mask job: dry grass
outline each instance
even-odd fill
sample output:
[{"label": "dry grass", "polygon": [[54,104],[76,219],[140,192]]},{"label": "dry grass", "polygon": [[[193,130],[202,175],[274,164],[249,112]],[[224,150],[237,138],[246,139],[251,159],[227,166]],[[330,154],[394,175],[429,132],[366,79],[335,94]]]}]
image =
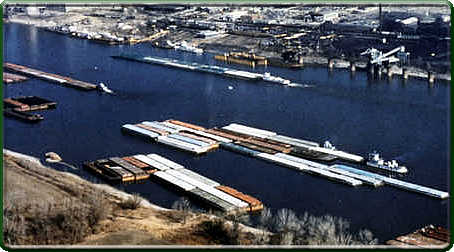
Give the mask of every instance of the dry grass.
[{"label": "dry grass", "polygon": [[122,209],[131,209],[133,210],[138,208],[141,206],[142,198],[137,194],[133,194],[133,195],[126,199],[120,202],[119,205]]}]

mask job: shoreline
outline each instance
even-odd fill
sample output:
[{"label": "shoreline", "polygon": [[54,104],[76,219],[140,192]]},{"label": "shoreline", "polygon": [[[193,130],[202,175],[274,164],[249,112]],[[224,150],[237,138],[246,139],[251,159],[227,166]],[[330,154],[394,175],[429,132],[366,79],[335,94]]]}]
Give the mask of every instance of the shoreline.
[{"label": "shoreline", "polygon": [[[208,247],[219,246],[215,237],[210,237],[211,233],[202,234],[198,233],[201,226],[206,222],[222,222],[229,229],[236,228],[238,233],[246,242],[243,247],[252,245],[249,235],[257,236],[258,235],[271,236],[273,233],[248,225],[230,220],[225,216],[214,215],[209,212],[197,212],[190,209],[170,209],[159,206],[140,196],[140,205],[134,208],[123,208],[116,205],[131,199],[132,195],[106,184],[100,184],[89,181],[78,175],[68,172],[59,171],[45,165],[36,157],[3,148],[4,165],[9,163],[3,171],[5,179],[8,175],[8,180],[4,181],[4,197],[10,200],[18,195],[22,195],[19,201],[13,201],[20,208],[26,201],[30,204],[59,204],[73,200],[82,206],[84,204],[93,204],[82,201],[87,193],[101,193],[102,197],[110,202],[110,207],[100,206],[109,210],[105,218],[98,222],[92,233],[85,234],[78,242],[68,244],[44,245],[8,244],[8,247],[17,248],[42,247],[94,247],[109,247],[109,240],[113,239],[114,247],[144,247],[140,245],[146,244],[154,248],[161,247],[165,248],[196,245]],[[126,241],[133,235],[139,233],[140,238],[132,238],[132,243]],[[161,243],[145,243],[151,237]],[[11,162],[17,166],[11,171]],[[24,191],[31,182],[32,187]],[[21,236],[26,242],[29,237]],[[184,245],[186,241],[190,241],[189,245]],[[122,233],[119,241],[118,232]],[[81,192],[81,188],[88,189]]]},{"label": "shoreline", "polygon": [[[432,84],[436,80],[450,83],[452,75],[444,73],[439,73],[411,66],[405,67],[405,73],[403,73],[402,68],[397,66],[391,66],[389,70],[383,69],[378,73],[379,77],[383,75],[391,79],[393,75],[397,75],[405,81],[410,78],[421,80],[425,79]],[[291,68],[293,67],[280,66],[274,65],[277,67],[292,69],[302,69],[305,67],[315,67],[333,69],[350,69],[350,71],[353,75],[356,71],[361,72],[367,72],[366,65],[368,63],[359,61],[354,63],[357,70],[351,71],[351,66],[349,61],[335,58],[330,59],[321,55],[317,55],[313,56],[303,56],[303,63],[301,67]],[[40,24],[38,20],[34,20],[30,19],[26,20],[19,18],[3,18],[8,21],[5,23],[13,23],[33,26],[37,28],[46,29],[47,26]],[[210,48],[205,50],[205,52],[213,54],[219,54],[221,55],[228,52],[223,50]],[[274,52],[269,52],[264,56],[272,60],[279,59]],[[83,39],[95,42],[93,39],[83,38],[78,39]],[[58,31],[47,30],[49,31],[58,34]],[[71,37],[71,34],[59,34]],[[126,41],[121,44],[128,44]],[[148,42],[154,47],[153,43]]]},{"label": "shoreline", "polygon": [[[125,200],[133,196],[133,195],[120,190],[113,187],[107,184],[99,184],[90,182],[83,178],[78,175],[68,172],[61,172],[64,174],[71,177],[76,180],[81,181],[88,182],[92,184],[96,188],[118,199]],[[41,163],[40,159],[35,157],[18,152],[3,148],[3,154],[6,155],[12,156],[12,157],[28,161],[35,165],[36,165],[43,169],[53,169]],[[145,208],[151,208],[155,210],[167,211],[171,211],[172,209],[165,208],[158,205],[152,203],[146,199],[142,199],[141,206]]]}]

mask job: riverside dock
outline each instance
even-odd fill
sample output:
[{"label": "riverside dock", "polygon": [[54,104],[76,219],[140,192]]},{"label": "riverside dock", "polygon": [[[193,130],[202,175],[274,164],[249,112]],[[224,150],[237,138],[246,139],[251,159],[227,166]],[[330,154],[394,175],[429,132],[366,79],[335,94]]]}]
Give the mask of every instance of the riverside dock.
[{"label": "riverside dock", "polygon": [[89,90],[97,90],[97,85],[82,81],[73,79],[68,77],[62,76],[56,74],[48,73],[42,71],[19,65],[11,63],[4,63],[3,66],[5,69],[25,75],[39,78],[49,82],[56,83],[70,87],[88,91]]},{"label": "riverside dock", "polygon": [[111,182],[118,182],[141,181],[151,178],[172,187],[225,212],[239,212],[239,213],[259,211],[263,209],[263,204],[255,198],[249,195],[240,192],[232,188],[194,172],[177,163],[156,154],[138,154],[121,158],[115,157],[84,163],[85,167],[98,175]]},{"label": "riverside dock", "polygon": [[[225,149],[293,169],[298,171],[315,175],[353,186],[359,186],[365,184],[376,187],[386,185],[427,195],[436,198],[445,199],[449,197],[449,193],[373,173],[339,164],[328,165],[304,159],[305,152],[310,152],[318,155],[324,155],[330,160],[338,158],[355,163],[363,163],[363,157],[337,150],[327,143],[323,148],[317,143],[306,140],[280,135],[275,132],[251,127],[234,123],[224,127],[207,129],[201,126],[170,119],[162,122],[143,122],[135,125],[129,124],[123,125],[122,129],[131,134],[139,135],[148,139],[175,147],[179,149],[199,154],[207,152],[206,146],[210,145],[213,149],[219,146]],[[148,127],[138,127],[144,124]]]}]

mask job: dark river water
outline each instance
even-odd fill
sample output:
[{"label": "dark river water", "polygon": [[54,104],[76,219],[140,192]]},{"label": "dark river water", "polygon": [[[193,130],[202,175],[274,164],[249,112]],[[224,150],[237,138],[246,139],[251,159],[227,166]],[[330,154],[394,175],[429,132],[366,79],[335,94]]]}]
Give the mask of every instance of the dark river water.
[{"label": "dark river water", "polygon": [[[206,127],[224,126],[234,122],[274,131],[281,134],[321,142],[328,139],[339,149],[362,155],[377,149],[387,159],[395,158],[409,168],[409,174],[400,179],[445,191],[449,191],[449,138],[450,86],[438,81],[432,89],[426,82],[412,79],[404,82],[397,77],[390,81],[369,79],[366,73],[359,72],[352,76],[346,69],[329,72],[326,68],[309,67],[299,70],[269,67],[251,70],[259,72],[267,71],[299,83],[312,84],[313,88],[289,88],[262,82],[253,82],[110,58],[123,52],[176,58],[208,64],[223,65],[208,54],[198,55],[154,48],[147,44],[110,46],[73,38],[18,24],[4,24],[4,61],[23,65],[93,83],[103,82],[116,92],[115,96],[72,89],[35,79],[20,83],[3,86],[4,97],[34,95],[56,101],[58,109],[40,112],[46,118],[38,124],[28,124],[8,118],[4,118],[4,146],[9,149],[42,158],[47,151],[56,151],[67,162],[80,167],[83,161],[142,153],[157,153],[215,180],[256,197],[274,211],[283,208],[293,209],[297,214],[309,213],[317,216],[328,214],[341,217],[350,222],[352,232],[364,228],[370,229],[382,242],[429,224],[448,226],[449,200],[440,200],[387,186],[376,188],[365,186],[355,188],[319,177],[305,174],[221,149],[201,156],[196,156],[159,144],[148,143],[142,139],[121,134],[121,125],[146,120],[163,120],[171,118],[194,123]],[[120,185],[121,190],[137,192],[152,202],[169,208],[181,195],[150,181],[142,184]],[[81,169],[74,172],[90,179],[94,178]],[[244,66],[231,65],[232,68],[249,69]]]}]

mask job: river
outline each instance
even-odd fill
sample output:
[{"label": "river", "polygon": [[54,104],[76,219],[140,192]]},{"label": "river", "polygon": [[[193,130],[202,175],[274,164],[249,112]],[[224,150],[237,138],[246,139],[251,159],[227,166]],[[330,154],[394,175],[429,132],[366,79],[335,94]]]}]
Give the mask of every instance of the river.
[{"label": "river", "polygon": [[[412,79],[405,82],[397,77],[391,80],[372,80],[363,71],[352,75],[346,70],[309,67],[299,70],[270,67],[259,67],[251,71],[262,72],[267,71],[299,83],[315,85],[307,88],[284,87],[264,82],[253,82],[110,58],[121,53],[130,53],[175,58],[207,64],[225,65],[208,54],[200,55],[154,48],[147,44],[110,46],[70,37],[19,24],[3,24],[4,62],[11,62],[93,83],[104,82],[115,92],[114,96],[95,92],[84,92],[35,79],[4,86],[3,97],[33,95],[56,101],[58,109],[40,112],[46,118],[38,124],[28,124],[8,118],[4,118],[4,146],[9,149],[42,158],[47,151],[56,151],[66,162],[80,166],[85,161],[114,156],[123,156],[140,153],[157,153],[215,180],[258,198],[274,211],[283,208],[293,209],[297,214],[309,213],[315,215],[331,214],[349,220],[353,231],[363,228],[370,229],[381,242],[409,232],[428,224],[434,224],[448,227],[449,200],[441,200],[387,186],[376,188],[365,186],[355,188],[319,177],[305,174],[221,149],[201,156],[197,156],[122,134],[120,130],[122,124],[151,120],[177,119],[207,127],[223,126],[234,122],[277,132],[284,135],[321,142],[329,140],[339,149],[362,155],[376,149],[387,159],[395,158],[409,168],[409,174],[400,179],[449,192],[450,87],[447,83],[437,82],[432,88],[424,81]],[[139,184],[120,185],[121,190],[136,192],[155,203],[169,208],[181,195],[152,182]],[[82,169],[74,172],[90,179],[94,179]],[[233,68],[251,70],[247,66],[229,65]]]}]

